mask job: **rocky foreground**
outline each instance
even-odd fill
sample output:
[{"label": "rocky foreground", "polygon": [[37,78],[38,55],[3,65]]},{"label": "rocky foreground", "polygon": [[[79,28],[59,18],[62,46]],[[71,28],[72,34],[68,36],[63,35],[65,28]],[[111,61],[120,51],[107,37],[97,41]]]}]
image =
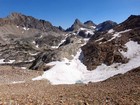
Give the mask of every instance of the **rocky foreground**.
[{"label": "rocky foreground", "polygon": [[[19,68],[14,68],[6,66],[2,66],[1,68],[0,66],[0,73],[3,74],[0,78],[4,78],[0,80],[0,105],[140,105],[140,75],[140,68],[135,69],[123,75],[117,75],[105,81],[97,83],[82,84],[68,85],[52,85],[46,80],[36,81],[32,81],[31,78],[33,78],[43,73],[40,71],[27,71],[22,70]],[[16,71],[14,73],[9,71],[14,71],[12,70]]]}]

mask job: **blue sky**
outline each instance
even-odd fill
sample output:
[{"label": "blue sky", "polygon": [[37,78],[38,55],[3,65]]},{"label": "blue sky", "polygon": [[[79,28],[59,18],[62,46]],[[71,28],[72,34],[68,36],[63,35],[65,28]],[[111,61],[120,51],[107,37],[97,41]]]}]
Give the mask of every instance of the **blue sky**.
[{"label": "blue sky", "polygon": [[60,25],[61,26],[65,28],[66,28],[72,25],[73,21],[77,18],[83,22],[88,21],[86,20],[91,20],[95,23],[97,24],[107,20],[112,20],[117,22],[118,23],[119,23],[125,20],[129,16],[132,14],[136,15],[140,15],[140,0],[0,0],[0,17],[4,17],[8,15],[12,12],[20,12],[20,13],[35,17],[39,19],[42,19],[50,21],[53,25],[58,26]]}]

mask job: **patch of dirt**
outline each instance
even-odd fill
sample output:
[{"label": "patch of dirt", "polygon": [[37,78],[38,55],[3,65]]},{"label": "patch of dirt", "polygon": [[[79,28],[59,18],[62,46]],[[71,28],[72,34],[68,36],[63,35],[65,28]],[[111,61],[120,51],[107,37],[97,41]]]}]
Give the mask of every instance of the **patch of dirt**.
[{"label": "patch of dirt", "polygon": [[20,68],[16,67],[8,66],[0,66],[0,85],[5,84],[12,84],[14,81],[14,83],[23,82],[31,81],[32,79],[33,78],[34,78],[44,73],[42,72],[44,71],[38,71],[28,70],[24,70]]},{"label": "patch of dirt", "polygon": [[[47,80],[35,81],[29,81],[24,83],[16,84],[6,84],[0,85],[0,104],[7,105],[140,105],[140,67],[136,69],[123,75],[117,75],[107,80],[102,82],[85,84],[65,85],[50,85],[48,81]],[[34,74],[33,78],[36,74],[35,71],[29,73],[30,75]],[[7,71],[7,68],[3,68],[3,70],[6,69]],[[14,72],[13,73],[15,76]],[[33,76],[28,76],[31,77]]]}]

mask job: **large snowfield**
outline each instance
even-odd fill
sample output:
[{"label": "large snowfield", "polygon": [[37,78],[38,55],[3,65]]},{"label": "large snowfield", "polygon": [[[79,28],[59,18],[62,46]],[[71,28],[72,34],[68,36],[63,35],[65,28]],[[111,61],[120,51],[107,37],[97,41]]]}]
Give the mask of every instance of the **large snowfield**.
[{"label": "large snowfield", "polygon": [[140,46],[137,42],[131,41],[128,42],[124,45],[126,46],[128,50],[126,51],[128,52],[120,51],[124,57],[125,57],[129,58],[129,62],[125,64],[117,63],[115,63],[109,66],[107,66],[104,64],[103,64],[99,66],[94,70],[90,71],[88,71],[86,67],[79,59],[79,58],[82,53],[81,49],[79,50],[73,60],[67,60],[66,57],[63,61],[59,62],[61,61],[52,62],[46,65],[54,65],[52,68],[47,71],[45,71],[43,75],[32,79],[35,80],[48,79],[51,83],[51,84],[55,85],[60,84],[70,84],[81,83],[96,82],[103,81],[115,75],[119,74],[123,74],[131,70],[140,66],[140,61],[139,63],[140,55]]}]

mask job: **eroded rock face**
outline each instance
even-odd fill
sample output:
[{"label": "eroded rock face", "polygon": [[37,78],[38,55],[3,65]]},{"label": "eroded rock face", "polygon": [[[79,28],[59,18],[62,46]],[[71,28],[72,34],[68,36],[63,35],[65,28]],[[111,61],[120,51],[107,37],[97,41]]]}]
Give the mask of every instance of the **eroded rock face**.
[{"label": "eroded rock face", "polygon": [[[102,64],[110,65],[114,63],[124,63],[128,62],[129,59],[124,57],[121,53],[121,51],[127,51],[127,48],[125,48],[125,44],[129,41],[131,40],[136,42],[140,43],[140,28],[137,22],[140,20],[140,18],[136,16],[137,17],[133,16],[136,18],[133,18],[129,17],[128,20],[127,20],[120,25],[111,30],[110,30],[107,32],[94,33],[96,34],[93,36],[92,37],[86,45],[82,47],[83,55],[84,55],[83,62],[87,67],[89,70],[93,70],[98,66]],[[127,29],[125,30],[121,31],[123,30],[121,29]],[[132,21],[132,25],[131,27],[131,23]],[[131,28],[133,29],[128,29]],[[123,26],[125,27],[122,27]]]},{"label": "eroded rock face", "polygon": [[70,28],[66,29],[66,32],[75,31],[77,31],[79,28],[84,27],[85,27],[83,23],[79,21],[81,20],[77,19],[76,19],[73,24]]},{"label": "eroded rock face", "polygon": [[85,25],[90,28],[91,27],[92,28],[96,27],[96,24],[94,23],[90,20],[87,21],[83,23],[85,24]]},{"label": "eroded rock face", "polygon": [[[20,39],[34,39],[38,40],[38,42],[41,40],[43,40],[47,38],[49,39],[51,37],[53,41],[54,39],[56,43],[62,42],[61,41],[60,35],[61,37],[62,35],[62,40],[65,33],[57,27],[53,26],[50,22],[43,20],[39,20],[33,17],[24,15],[19,13],[12,13],[12,14],[5,18],[0,18],[0,43],[4,43],[3,42],[7,44],[7,43],[11,43],[11,41],[17,39],[17,38]],[[58,40],[55,40],[56,39]]]},{"label": "eroded rock face", "polygon": [[114,28],[116,25],[117,27],[117,23],[109,20],[110,21],[106,21],[102,23],[101,22],[98,26],[97,24],[97,30],[101,32],[104,31]]},{"label": "eroded rock face", "polygon": [[110,65],[114,63],[126,63],[127,61],[127,59],[123,57],[119,51],[118,51],[121,46],[114,46],[114,43],[112,42],[108,43],[104,44],[106,43],[99,44],[95,42],[91,42],[91,41],[88,43],[83,47],[82,46],[83,55],[84,53],[83,63],[87,66],[88,70],[94,70],[95,68],[103,63],[107,65]]},{"label": "eroded rock face", "polygon": [[36,57],[38,53],[46,51],[46,50],[51,48],[51,46],[57,46],[65,36],[65,32],[54,26],[49,22],[44,20],[39,20],[33,17],[24,15],[19,13],[12,13],[12,14],[5,18],[0,18],[0,60],[3,60],[2,64],[7,64],[7,62],[14,61],[14,62],[9,64],[9,65],[13,65],[20,66],[29,67],[29,66]]},{"label": "eroded rock face", "polygon": [[19,26],[29,28],[39,29],[39,30],[47,32],[49,31],[62,32],[58,29],[60,28],[55,27],[49,22],[48,21],[35,19],[34,17],[30,16],[26,16],[20,13],[11,13],[11,15],[10,15],[6,18],[0,19],[0,26],[2,26],[6,24]]},{"label": "eroded rock face", "polygon": [[73,59],[73,56],[76,55],[77,52],[81,46],[84,42],[82,39],[82,38],[72,35],[72,36],[67,37],[65,42],[61,45],[60,46],[58,49],[50,49],[46,51],[39,54],[33,63],[30,67],[30,69],[37,70],[41,70],[47,67],[43,66],[44,65],[47,63],[54,61],[61,61],[65,59],[63,58],[66,58],[70,60]]},{"label": "eroded rock face", "polygon": [[114,29],[118,31],[120,31],[128,29],[133,29],[139,27],[140,27],[140,15],[130,15],[132,16],[128,17],[129,18],[120,24],[118,24],[120,25],[114,28]]},{"label": "eroded rock face", "polygon": [[[37,48],[35,48],[28,42],[16,41],[16,42],[9,44],[0,44],[0,59],[4,59],[5,65],[7,64],[10,65],[22,67],[23,66],[29,67],[29,66],[35,58],[35,56],[38,52],[39,51],[35,49]],[[9,62],[12,60],[15,62],[11,63],[6,63]]]},{"label": "eroded rock face", "polygon": [[79,31],[78,35],[84,38],[89,38],[94,35],[90,33],[86,33],[88,32],[86,30],[82,30],[80,31]]}]

